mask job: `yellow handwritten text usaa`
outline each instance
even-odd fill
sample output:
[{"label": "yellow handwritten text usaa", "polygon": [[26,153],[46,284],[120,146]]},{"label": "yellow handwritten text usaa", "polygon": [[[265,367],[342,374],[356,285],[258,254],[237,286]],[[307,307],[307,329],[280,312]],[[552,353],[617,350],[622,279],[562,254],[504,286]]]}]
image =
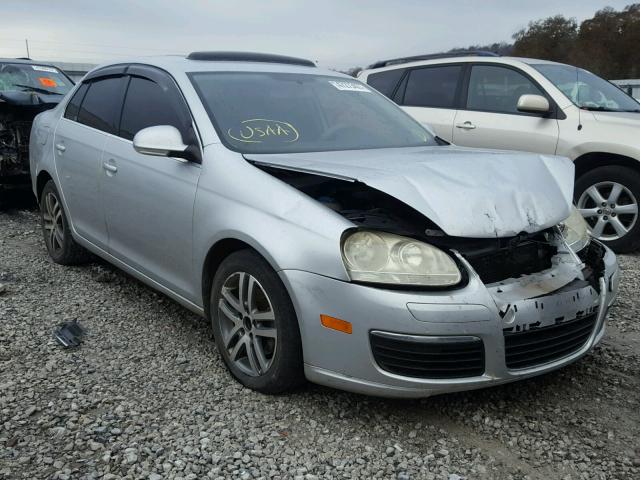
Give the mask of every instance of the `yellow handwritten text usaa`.
[{"label": "yellow handwritten text usaa", "polygon": [[289,143],[296,142],[299,138],[299,133],[295,127],[289,122],[267,119],[255,118],[242,121],[240,126],[236,128],[229,128],[227,134],[233,139],[241,142],[250,143],[262,143],[266,141],[280,141],[284,143]]}]

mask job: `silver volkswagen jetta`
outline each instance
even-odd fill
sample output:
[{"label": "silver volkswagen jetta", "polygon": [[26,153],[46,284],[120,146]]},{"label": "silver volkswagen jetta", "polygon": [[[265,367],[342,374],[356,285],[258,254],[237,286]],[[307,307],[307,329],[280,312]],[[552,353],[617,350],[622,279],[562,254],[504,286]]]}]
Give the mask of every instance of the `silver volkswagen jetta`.
[{"label": "silver volkswagen jetta", "polygon": [[385,396],[416,397],[499,384],[540,374],[570,363],[587,353],[603,336],[605,317],[618,289],[618,269],[614,253],[590,237],[582,217],[571,207],[574,167],[566,158],[533,154],[457,148],[432,135],[381,94],[351,77],[316,68],[312,62],[288,57],[249,53],[199,52],[188,56],[146,59],[103,66],[89,73],[56,108],[37,116],[30,143],[33,188],[41,204],[44,239],[51,258],[59,264],[79,263],[93,252],[211,321],[217,347],[231,373],[244,385],[267,394],[287,391],[308,380],[347,390]]}]

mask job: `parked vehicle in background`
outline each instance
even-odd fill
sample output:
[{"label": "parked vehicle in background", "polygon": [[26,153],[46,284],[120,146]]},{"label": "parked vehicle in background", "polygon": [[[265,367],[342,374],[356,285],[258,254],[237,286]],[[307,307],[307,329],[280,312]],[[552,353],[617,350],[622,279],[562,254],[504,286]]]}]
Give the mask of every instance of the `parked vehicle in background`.
[{"label": "parked vehicle in background", "polygon": [[626,93],[635,99],[640,101],[640,79],[626,79],[624,80],[610,80],[613,84],[617,86],[621,89]]},{"label": "parked vehicle in background", "polygon": [[62,71],[50,65],[19,59],[0,59],[0,184],[29,184],[29,161],[28,150],[32,121],[36,115],[57,105],[66,93],[75,85]]},{"label": "parked vehicle in background", "polygon": [[311,61],[264,54],[197,52],[185,58],[168,56],[109,65],[91,71],[61,105],[36,117],[31,145],[32,183],[41,207],[44,242],[51,258],[62,265],[83,261],[87,248],[211,321],[217,348],[230,372],[246,386],[267,393],[289,391],[307,379],[329,386],[384,396],[415,397],[487,386],[526,378],[556,369],[585,355],[603,337],[605,317],[618,289],[618,267],[613,252],[589,236],[585,222],[572,205],[573,164],[566,158],[534,154],[460,149],[441,142],[388,99],[351,77],[315,67]]},{"label": "parked vehicle in background", "polygon": [[593,235],[618,252],[630,252],[640,247],[640,222],[637,217],[640,198],[640,104],[614,85],[587,71],[569,65],[533,59],[501,57],[485,52],[467,52],[457,55],[447,54],[405,58],[380,62],[361,72],[359,78],[391,98],[424,125],[428,125],[440,138],[461,146],[518,150],[566,156],[575,162],[576,176],[574,201],[588,223]]}]

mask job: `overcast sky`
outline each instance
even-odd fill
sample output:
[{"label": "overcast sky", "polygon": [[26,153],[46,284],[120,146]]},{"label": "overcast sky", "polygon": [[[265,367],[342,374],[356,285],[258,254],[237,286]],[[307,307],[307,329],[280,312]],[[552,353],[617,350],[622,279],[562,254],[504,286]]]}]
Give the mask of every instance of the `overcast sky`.
[{"label": "overcast sky", "polygon": [[319,62],[320,66],[339,69],[367,65],[378,59],[437,52],[456,47],[510,40],[513,33],[526,26],[529,21],[557,14],[583,20],[605,6],[620,9],[634,0],[437,0],[317,0],[312,2],[300,0],[210,0],[105,0],[0,0],[0,56],[26,56],[25,38],[29,39],[31,58],[43,60],[85,61],[95,63],[138,55],[182,53],[198,50],[239,50],[277,53],[305,57]]}]

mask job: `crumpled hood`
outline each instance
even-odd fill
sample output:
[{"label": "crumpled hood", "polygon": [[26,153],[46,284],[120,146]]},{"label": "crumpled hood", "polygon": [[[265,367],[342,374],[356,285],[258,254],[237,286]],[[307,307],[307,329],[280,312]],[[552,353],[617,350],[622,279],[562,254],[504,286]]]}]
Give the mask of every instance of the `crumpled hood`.
[{"label": "crumpled hood", "polygon": [[569,217],[572,206],[574,167],[569,158],[507,151],[495,151],[441,146],[408,148],[285,154],[248,154],[244,157],[260,164],[359,181],[395,197],[420,212],[436,224],[447,234],[453,236],[481,238],[513,236],[523,232],[532,233],[552,226]]}]

